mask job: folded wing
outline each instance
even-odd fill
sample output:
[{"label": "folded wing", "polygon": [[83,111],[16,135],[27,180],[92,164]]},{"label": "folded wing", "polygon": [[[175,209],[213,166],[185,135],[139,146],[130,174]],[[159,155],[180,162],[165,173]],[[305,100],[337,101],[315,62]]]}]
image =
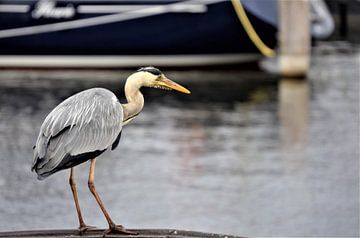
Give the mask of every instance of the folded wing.
[{"label": "folded wing", "polygon": [[47,116],[42,125],[40,131],[34,150],[34,158],[32,168],[38,175],[39,180],[44,178],[60,170],[72,167],[95,157],[99,155],[116,142],[122,128],[123,115],[122,108],[116,97],[111,91],[100,88],[95,88],[80,92],[70,97],[61,103]]}]

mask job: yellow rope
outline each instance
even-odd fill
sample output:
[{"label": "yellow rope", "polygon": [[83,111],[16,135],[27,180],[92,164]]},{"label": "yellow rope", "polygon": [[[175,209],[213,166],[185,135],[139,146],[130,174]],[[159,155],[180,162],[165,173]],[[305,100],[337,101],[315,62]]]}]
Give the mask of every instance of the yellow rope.
[{"label": "yellow rope", "polygon": [[248,17],[247,16],[243,6],[242,5],[241,0],[231,0],[232,4],[239,19],[244,28],[254,45],[258,48],[261,53],[267,57],[273,57],[275,54],[274,50],[265,45],[265,44],[260,38],[253,27]]}]

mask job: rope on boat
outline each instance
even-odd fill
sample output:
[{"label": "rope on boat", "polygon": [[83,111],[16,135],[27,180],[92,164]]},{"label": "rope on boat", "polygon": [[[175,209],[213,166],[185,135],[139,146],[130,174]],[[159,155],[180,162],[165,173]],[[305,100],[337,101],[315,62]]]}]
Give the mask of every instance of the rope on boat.
[{"label": "rope on boat", "polygon": [[264,56],[269,57],[273,57],[275,54],[274,50],[270,48],[264,43],[256,32],[249,19],[241,2],[241,0],[231,0],[232,4],[237,15],[241,23],[249,37],[253,43]]}]

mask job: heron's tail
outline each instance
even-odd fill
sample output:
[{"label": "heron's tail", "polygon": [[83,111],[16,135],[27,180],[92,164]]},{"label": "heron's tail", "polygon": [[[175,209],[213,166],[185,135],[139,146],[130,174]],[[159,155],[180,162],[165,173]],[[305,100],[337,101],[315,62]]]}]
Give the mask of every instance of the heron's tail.
[{"label": "heron's tail", "polygon": [[43,166],[42,168],[40,164],[42,161],[38,156],[34,161],[33,165],[32,166],[31,171],[35,171],[37,175],[37,179],[39,180],[43,180],[49,176],[56,172],[57,171],[44,171]]}]

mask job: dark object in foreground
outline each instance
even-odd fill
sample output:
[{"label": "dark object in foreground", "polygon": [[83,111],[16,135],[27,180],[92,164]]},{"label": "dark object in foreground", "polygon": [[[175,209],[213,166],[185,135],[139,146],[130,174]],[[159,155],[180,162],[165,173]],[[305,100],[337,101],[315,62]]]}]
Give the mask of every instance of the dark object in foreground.
[{"label": "dark object in foreground", "polygon": [[[138,233],[138,235],[112,234],[106,235],[106,237],[125,237],[148,238],[163,238],[168,237],[174,238],[197,237],[226,238],[240,238],[242,237],[225,235],[210,233],[206,233],[189,231],[185,231],[169,229],[145,229],[137,230],[129,230]],[[97,229],[95,230],[89,230],[84,235],[80,235],[78,230],[51,230],[29,231],[22,231],[4,232],[0,232],[0,237],[70,237],[74,238],[79,237],[103,237],[104,231],[105,230]]]}]

